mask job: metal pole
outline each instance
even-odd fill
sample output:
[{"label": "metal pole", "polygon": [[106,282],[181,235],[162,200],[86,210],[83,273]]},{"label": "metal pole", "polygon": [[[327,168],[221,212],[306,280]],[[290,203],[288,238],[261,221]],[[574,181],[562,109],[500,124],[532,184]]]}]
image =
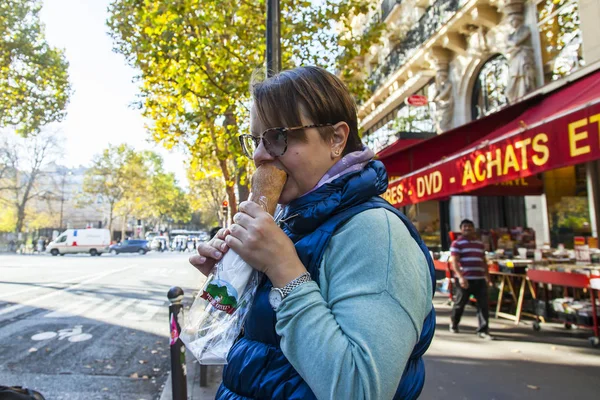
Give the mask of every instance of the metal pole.
[{"label": "metal pole", "polygon": [[170,302],[169,311],[170,339],[171,367],[172,391],[172,400],[187,400],[187,385],[186,372],[185,347],[180,339],[181,325],[180,327],[179,318],[182,313],[184,292],[181,288],[175,286],[170,289],[167,295]]},{"label": "metal pole", "polygon": [[267,76],[272,76],[278,73],[281,69],[281,57],[280,34],[280,4],[279,0],[267,0],[267,13],[266,36],[266,46],[267,52],[266,56],[267,60]]}]

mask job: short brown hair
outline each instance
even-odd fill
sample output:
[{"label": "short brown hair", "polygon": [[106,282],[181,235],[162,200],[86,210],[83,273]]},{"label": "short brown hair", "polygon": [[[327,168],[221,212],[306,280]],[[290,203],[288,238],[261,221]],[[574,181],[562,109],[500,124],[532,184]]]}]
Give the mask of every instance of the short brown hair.
[{"label": "short brown hair", "polygon": [[[282,72],[266,79],[260,79],[255,73],[251,82],[251,92],[257,114],[263,124],[268,127],[279,127],[302,126],[301,112],[315,124],[335,124],[342,121],[347,123],[350,129],[343,155],[354,151],[361,150],[363,146],[358,133],[358,127],[356,105],[346,86],[338,77],[322,68],[311,66],[304,66]],[[323,141],[332,137],[334,131],[332,127],[318,128]]]}]

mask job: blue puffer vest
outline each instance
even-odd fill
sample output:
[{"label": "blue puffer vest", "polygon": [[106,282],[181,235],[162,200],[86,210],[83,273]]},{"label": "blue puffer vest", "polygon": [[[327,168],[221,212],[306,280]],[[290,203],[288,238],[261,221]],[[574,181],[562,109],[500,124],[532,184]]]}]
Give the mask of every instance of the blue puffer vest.
[{"label": "blue puffer vest", "polygon": [[[347,174],[290,203],[286,209],[281,224],[282,228],[295,244],[298,255],[314,280],[319,284],[319,269],[324,252],[336,229],[358,213],[373,208],[384,208],[394,213],[405,223],[411,235],[421,248],[427,260],[433,287],[435,288],[435,276],[433,263],[428,250],[415,229],[405,216],[380,197],[387,187],[387,174],[381,162],[372,160],[363,170]],[[280,338],[275,332],[276,316],[269,303],[268,295],[272,285],[266,277],[259,287],[244,327],[244,335],[233,345],[223,372],[223,382],[216,395],[216,399],[315,399],[315,395],[287,360],[280,348]],[[425,371],[422,358],[433,337],[435,326],[435,313],[433,307],[425,321],[419,341],[415,347],[406,366],[394,399],[417,399],[424,385]]]}]

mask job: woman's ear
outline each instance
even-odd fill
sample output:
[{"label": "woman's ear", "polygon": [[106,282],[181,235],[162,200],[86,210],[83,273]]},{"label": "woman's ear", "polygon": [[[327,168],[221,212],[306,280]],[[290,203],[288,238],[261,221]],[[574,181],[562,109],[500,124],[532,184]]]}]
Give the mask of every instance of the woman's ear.
[{"label": "woman's ear", "polygon": [[342,121],[337,123],[338,124],[333,125],[334,131],[331,140],[332,158],[339,157],[343,152],[346,144],[350,129],[347,123]]}]

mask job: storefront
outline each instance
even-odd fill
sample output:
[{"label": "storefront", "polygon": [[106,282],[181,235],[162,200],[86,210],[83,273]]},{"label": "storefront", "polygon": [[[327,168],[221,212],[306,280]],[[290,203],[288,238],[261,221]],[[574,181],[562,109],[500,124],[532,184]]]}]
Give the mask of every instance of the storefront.
[{"label": "storefront", "polygon": [[[551,87],[526,99],[523,104],[515,104],[463,127],[398,152],[392,157],[381,157],[390,174],[398,173],[400,169],[418,165],[416,169],[391,182],[384,196],[390,203],[406,211],[421,207],[426,210],[424,218],[417,213],[413,217],[423,235],[422,223],[432,233],[438,229],[441,214],[435,214],[435,205],[453,196],[477,196],[483,223],[480,227],[481,238],[488,247],[488,256],[497,262],[495,272],[501,279],[496,315],[519,321],[529,285],[532,301],[536,300],[533,282],[540,285],[550,284],[572,287],[565,298],[579,306],[592,307],[589,300],[578,300],[590,287],[589,278],[600,278],[600,251],[598,247],[598,174],[600,155],[600,65],[583,71],[561,87]],[[536,236],[544,233],[530,230],[522,213],[522,199],[526,196],[544,196],[539,214],[548,221],[550,242],[536,247]],[[455,148],[468,140],[472,143],[434,160],[418,156],[439,152],[438,144],[444,141]],[[507,284],[517,305],[515,315],[501,311]],[[574,307],[560,318],[576,318],[568,312],[580,314]],[[582,325],[592,325],[582,311]],[[453,143],[443,137],[447,134],[458,140]],[[573,280],[573,271],[586,277]],[[574,319],[562,319],[569,324],[580,324]],[[508,123],[494,126],[503,117]],[[469,139],[460,136],[470,131]],[[597,320],[593,319],[598,338]],[[389,155],[394,149],[386,149]],[[588,316],[596,313],[595,308]]]},{"label": "storefront", "polygon": [[[379,155],[388,170],[388,174],[402,176],[391,183],[385,196],[391,203],[399,207],[442,199],[457,195],[494,196],[498,194],[504,196],[505,209],[514,210],[510,215],[501,216],[506,224],[515,225],[520,224],[518,196],[535,195],[545,192],[553,243],[572,242],[574,236],[591,236],[596,230],[594,217],[589,214],[594,205],[590,202],[588,193],[598,183],[588,176],[589,163],[600,159],[600,72],[594,72],[552,92],[538,95],[486,117],[396,153],[390,147]],[[489,201],[488,207],[494,208],[500,200]],[[563,216],[565,208],[574,210],[568,217]],[[501,126],[501,120],[510,122]],[[460,135],[468,132],[471,136]]]}]

